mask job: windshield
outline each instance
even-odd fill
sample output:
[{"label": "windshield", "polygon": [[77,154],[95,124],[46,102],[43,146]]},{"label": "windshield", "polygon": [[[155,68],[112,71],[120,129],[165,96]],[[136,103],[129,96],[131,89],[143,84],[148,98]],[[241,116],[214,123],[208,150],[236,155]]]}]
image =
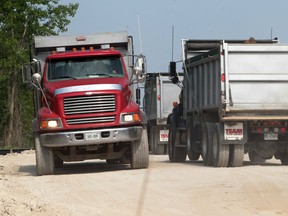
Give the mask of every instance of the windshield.
[{"label": "windshield", "polygon": [[102,57],[104,56],[99,57],[95,57],[70,58],[60,59],[55,59],[49,60],[48,65],[47,81],[53,81],[67,79],[77,79],[105,77],[123,77],[124,75],[121,60],[119,56],[110,56]]}]

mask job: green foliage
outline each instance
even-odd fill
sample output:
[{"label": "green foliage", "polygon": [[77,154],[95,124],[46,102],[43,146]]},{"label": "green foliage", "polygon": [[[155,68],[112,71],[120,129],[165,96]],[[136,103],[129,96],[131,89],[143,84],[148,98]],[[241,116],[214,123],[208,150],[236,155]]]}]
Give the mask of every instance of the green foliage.
[{"label": "green foliage", "polygon": [[[67,30],[67,26],[70,22],[69,18],[75,15],[79,5],[77,4],[60,5],[58,0],[1,0],[0,9],[0,146],[19,147],[27,147],[32,139],[31,123],[33,115],[32,93],[26,89],[24,84],[21,81],[21,70],[22,66],[30,61],[30,47],[33,41],[33,36],[56,35]],[[13,128],[13,139],[10,138],[12,133],[11,128]]]}]

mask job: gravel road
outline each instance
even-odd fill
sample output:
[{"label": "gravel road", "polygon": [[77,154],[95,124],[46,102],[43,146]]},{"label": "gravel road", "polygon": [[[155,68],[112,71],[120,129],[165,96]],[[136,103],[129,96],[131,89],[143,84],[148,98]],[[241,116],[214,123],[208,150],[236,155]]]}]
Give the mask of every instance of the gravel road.
[{"label": "gravel road", "polygon": [[103,161],[99,160],[65,164],[63,168],[57,170],[54,176],[35,176],[35,153],[31,150],[20,154],[11,154],[0,157],[0,216],[11,216],[50,216],[54,215],[87,216],[93,215],[118,216],[195,216],[255,216],[288,216],[288,168],[275,160],[270,160],[263,164],[251,164],[246,158],[243,167],[235,168],[216,168],[203,166],[202,162],[193,163],[188,160],[184,163],[169,163],[167,155],[150,155],[150,169],[133,170],[127,165],[108,165]]}]

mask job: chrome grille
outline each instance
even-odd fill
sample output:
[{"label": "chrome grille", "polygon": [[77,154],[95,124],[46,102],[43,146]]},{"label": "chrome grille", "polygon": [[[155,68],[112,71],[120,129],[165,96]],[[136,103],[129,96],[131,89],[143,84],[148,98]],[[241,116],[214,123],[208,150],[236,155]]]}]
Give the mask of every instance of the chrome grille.
[{"label": "chrome grille", "polygon": [[115,116],[113,115],[114,116],[109,116],[93,117],[83,118],[67,119],[66,121],[68,125],[83,124],[91,124],[98,123],[113,122],[115,120]]},{"label": "chrome grille", "polygon": [[116,108],[115,97],[115,95],[93,95],[89,96],[71,97],[64,99],[64,111],[66,115],[83,114],[97,113],[108,112],[115,112]]}]

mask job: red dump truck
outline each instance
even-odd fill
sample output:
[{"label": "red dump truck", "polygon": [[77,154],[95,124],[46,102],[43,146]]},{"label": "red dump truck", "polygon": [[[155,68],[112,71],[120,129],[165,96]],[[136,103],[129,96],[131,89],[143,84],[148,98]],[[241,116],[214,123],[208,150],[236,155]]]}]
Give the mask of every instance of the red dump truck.
[{"label": "red dump truck", "polygon": [[144,70],[145,58],[142,54],[135,56],[133,52],[133,39],[125,32],[116,32],[112,33],[100,33],[83,36],[61,36],[35,37],[31,63],[23,67],[23,81],[33,86],[35,113],[33,121],[33,130],[35,137],[36,165],[38,175],[53,174],[55,167],[62,166],[63,162],[80,161],[91,159],[104,159],[110,164],[127,163],[131,164],[131,168],[147,168],[149,164],[149,149],[147,139],[145,116],[135,101],[133,83],[144,81],[145,77]]}]

